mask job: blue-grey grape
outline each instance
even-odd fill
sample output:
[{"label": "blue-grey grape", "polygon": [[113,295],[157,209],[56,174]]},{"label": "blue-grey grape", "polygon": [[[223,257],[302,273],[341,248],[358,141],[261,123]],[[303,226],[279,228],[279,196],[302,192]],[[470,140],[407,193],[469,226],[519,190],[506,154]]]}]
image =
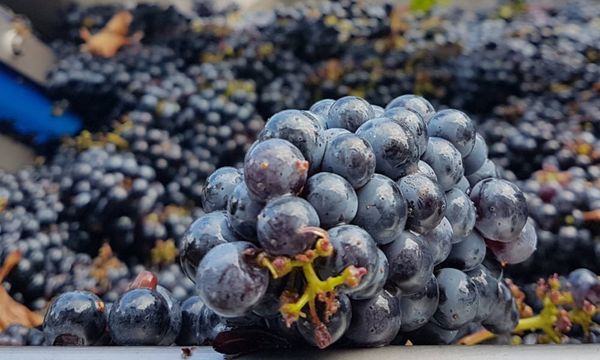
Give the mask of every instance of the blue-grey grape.
[{"label": "blue-grey grape", "polygon": [[389,263],[385,254],[379,247],[377,250],[377,262],[374,270],[364,276],[362,280],[365,284],[361,289],[352,293],[350,297],[354,300],[362,300],[371,298],[384,288],[389,274]]},{"label": "blue-grey grape", "polygon": [[316,102],[310,107],[309,111],[317,115],[326,120],[328,116],[329,111],[331,107],[335,102],[335,100],[331,99],[323,99]]},{"label": "blue-grey grape", "polygon": [[411,232],[405,231],[398,234],[395,240],[382,248],[389,262],[389,273],[388,280],[405,294],[411,294],[423,288],[427,281],[428,281],[433,270],[433,258],[431,250],[421,237]]},{"label": "blue-grey grape", "polygon": [[352,316],[352,308],[350,300],[346,295],[340,294],[337,296],[338,306],[337,310],[324,324],[326,331],[324,331],[315,327],[311,320],[310,315],[306,318],[299,319],[296,323],[297,328],[300,334],[309,344],[322,348],[327,347],[339,340],[344,335],[351,324]]},{"label": "blue-grey grape", "polygon": [[355,191],[351,184],[341,176],[332,173],[322,172],[310,177],[307,181],[304,193],[305,198],[314,208],[319,216],[320,222],[322,227],[327,228],[344,223],[350,223],[354,218],[358,209],[358,199]]},{"label": "blue-grey grape", "polygon": [[355,345],[365,347],[378,347],[386,345],[392,342],[400,330],[402,316],[400,306],[399,300],[384,289],[373,297],[369,299],[352,302],[352,319],[349,327],[345,334],[345,338]]},{"label": "blue-grey grape", "polygon": [[394,107],[386,110],[383,116],[392,119],[398,123],[412,134],[416,141],[417,147],[419,151],[419,157],[424,153],[427,147],[428,139],[429,138],[427,130],[427,126],[423,118],[415,111],[402,107]]},{"label": "blue-grey grape", "polygon": [[470,196],[477,210],[477,220],[475,226],[485,238],[498,241],[510,241],[516,238],[526,224],[528,215],[526,199],[522,191],[515,185],[507,181],[499,179],[485,179],[476,184],[472,189]]},{"label": "blue-grey grape", "polygon": [[451,330],[456,330],[473,321],[477,314],[478,304],[478,295],[476,286],[470,278],[463,272],[459,270],[451,268],[443,268],[437,274],[437,278],[440,294],[438,308],[433,317],[436,324],[443,328]]},{"label": "blue-grey grape", "polygon": [[423,288],[412,294],[406,295],[400,297],[400,303],[402,318],[401,332],[408,332],[413,331],[423,326],[431,319],[437,308],[439,300],[439,290],[437,280],[435,276],[432,273],[430,278]]},{"label": "blue-grey grape", "polygon": [[470,184],[468,180],[464,175],[454,187],[460,190],[466,194],[469,195],[471,190]]},{"label": "blue-grey grape", "polygon": [[509,333],[517,326],[519,319],[519,312],[514,298],[509,288],[503,283],[503,282],[499,282],[499,295],[495,303],[491,313],[486,319],[482,321],[482,325],[488,330],[496,334],[502,334]]},{"label": "blue-grey grape", "polygon": [[469,155],[463,158],[463,164],[465,176],[473,174],[481,168],[485,162],[487,158],[488,154],[488,148],[484,138],[477,132],[475,139],[475,143],[473,148]]},{"label": "blue-grey grape", "polygon": [[383,117],[369,120],[356,130],[356,135],[369,142],[373,148],[376,158],[376,171],[395,180],[402,176],[406,175],[413,166],[418,162],[420,154],[416,139],[412,133],[397,122],[391,119]]},{"label": "blue-grey grape", "polygon": [[327,120],[327,128],[342,128],[347,129],[352,132],[356,131],[361,125],[374,117],[374,111],[370,104],[362,98],[354,96],[347,96],[339,99],[332,104],[329,110]]},{"label": "blue-grey grape", "polygon": [[397,184],[387,177],[376,173],[369,182],[364,186],[357,190],[358,202],[358,211],[353,221],[353,223],[362,227],[372,236],[379,245],[386,244],[394,240],[395,236],[404,229],[407,219],[407,204]]},{"label": "blue-grey grape", "polygon": [[453,188],[446,192],[446,205],[445,217],[451,222],[454,236],[459,237],[464,237],[471,233],[475,225],[476,219],[476,210],[470,198],[462,191],[456,188]]},{"label": "blue-grey grape", "polygon": [[458,337],[458,330],[450,330],[442,328],[433,321],[431,321],[414,331],[406,334],[406,338],[410,339],[413,344],[420,345],[449,345]]},{"label": "blue-grey grape", "polygon": [[371,105],[372,108],[374,112],[374,117],[380,117],[384,116],[385,109],[380,106],[376,105]]},{"label": "blue-grey grape", "polygon": [[486,245],[484,239],[480,236],[478,232],[474,231],[465,237],[461,237],[461,241],[453,244],[449,255],[442,265],[445,267],[450,267],[465,271],[472,269],[481,264],[486,254]]},{"label": "blue-grey grape", "polygon": [[401,192],[408,206],[408,211],[407,228],[422,234],[429,232],[434,228],[439,225],[443,218],[446,210],[446,198],[444,193],[438,184],[422,174],[412,174],[399,179],[398,184]]},{"label": "blue-grey grape", "polygon": [[459,151],[462,157],[468,156],[474,148],[476,136],[475,133],[475,127],[471,119],[464,113],[458,110],[452,109],[446,109],[438,112],[431,118],[427,125],[427,130],[430,136],[442,138],[447,140],[453,144],[455,148]]},{"label": "blue-grey grape", "polygon": [[453,231],[450,222],[445,218],[443,218],[439,225],[427,233],[422,235],[422,237],[429,246],[431,250],[434,261],[434,266],[436,266],[444,261],[450,253],[452,246]]},{"label": "blue-grey grape", "polygon": [[240,317],[249,312],[251,308],[260,302],[267,289],[269,281],[269,276],[266,269],[253,264],[251,257],[258,250],[252,243],[239,241],[230,243],[220,244],[209,251],[202,260],[198,266],[196,277],[196,284],[198,295],[205,305],[219,315],[225,317]]},{"label": "blue-grey grape", "polygon": [[335,173],[345,178],[356,189],[365,185],[371,178],[375,171],[376,161],[376,157],[372,147],[368,142],[351,133],[342,133],[335,136],[328,142],[326,152],[323,159],[322,166],[322,171]]},{"label": "blue-grey grape", "polygon": [[479,295],[479,299],[477,313],[475,320],[477,323],[490,317],[499,298],[499,284],[498,280],[492,272],[482,264],[466,272],[467,276],[472,280],[476,287]]},{"label": "blue-grey grape", "polygon": [[205,185],[202,190],[201,197],[202,205],[205,212],[210,212],[220,210],[225,210],[229,196],[233,190],[243,179],[242,173],[238,169],[231,167],[221,167],[208,177]]},{"label": "blue-grey grape", "polygon": [[424,120],[427,124],[429,122],[431,117],[435,114],[435,110],[429,101],[422,97],[417,95],[410,94],[406,94],[398,97],[389,102],[385,108],[387,110],[397,107],[403,107],[414,111],[420,115]]},{"label": "blue-grey grape", "polygon": [[456,185],[464,174],[461,153],[448,141],[438,137],[430,137],[428,143],[427,149],[421,159],[431,166],[437,176],[438,182],[443,191],[447,191]]},{"label": "blue-grey grape", "polygon": [[467,175],[466,177],[471,187],[471,188],[481,181],[485,179],[491,178],[495,178],[499,177],[497,169],[495,164],[491,159],[486,159],[481,167],[477,171],[470,175]]},{"label": "blue-grey grape", "polygon": [[185,345],[189,346],[196,345],[202,345],[206,339],[204,337],[200,331],[201,323],[201,315],[204,308],[204,304],[198,296],[191,296],[181,304],[182,320],[181,330],[175,342],[178,345]]},{"label": "blue-grey grape", "polygon": [[265,205],[254,200],[250,197],[246,184],[242,182],[235,187],[229,198],[227,208],[227,212],[230,226],[233,231],[243,239],[253,242],[257,241],[256,227],[258,215]]},{"label": "blue-grey grape", "polygon": [[270,139],[254,144],[246,154],[244,164],[244,179],[248,188],[250,196],[257,201],[265,202],[272,198],[283,195],[300,193],[306,181],[308,174],[309,164],[305,159],[300,150],[286,140],[278,139]]},{"label": "blue-grey grape", "polygon": [[587,301],[594,305],[600,304],[600,280],[597,275],[587,269],[582,268],[572,271],[568,276],[569,285],[568,286],[576,302],[579,306],[583,306],[584,302]]},{"label": "blue-grey grape", "polygon": [[512,242],[500,242],[489,240],[487,241],[488,246],[492,251],[498,261],[508,264],[517,264],[523,262],[529,258],[537,248],[537,235],[533,220],[529,219],[517,237]]}]

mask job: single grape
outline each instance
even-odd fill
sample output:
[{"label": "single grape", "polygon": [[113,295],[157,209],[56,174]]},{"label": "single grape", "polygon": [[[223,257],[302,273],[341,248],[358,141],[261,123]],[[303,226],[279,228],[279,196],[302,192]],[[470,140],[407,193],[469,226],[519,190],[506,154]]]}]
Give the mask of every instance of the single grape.
[{"label": "single grape", "polygon": [[399,179],[398,184],[401,192],[408,206],[408,217],[406,225],[409,229],[421,234],[425,234],[435,228],[443,219],[446,208],[446,198],[444,193],[437,183],[426,177],[420,174],[412,174]]},{"label": "single grape", "polygon": [[218,211],[202,215],[192,223],[185,232],[181,241],[180,250],[180,264],[183,271],[193,282],[195,279],[196,269],[198,264],[209,250],[219,244],[236,241],[240,240],[230,228],[226,213],[223,211]]},{"label": "single grape", "polygon": [[482,264],[466,272],[467,276],[472,280],[476,287],[479,295],[479,299],[476,318],[475,319],[476,323],[482,321],[490,317],[499,298],[499,284],[498,280],[492,272]]},{"label": "single grape", "polygon": [[339,225],[328,230],[330,244],[333,248],[333,253],[331,256],[317,260],[317,269],[322,279],[340,274],[343,270],[349,266],[362,267],[366,269],[367,273],[358,286],[351,288],[341,287],[346,294],[351,295],[357,293],[369,286],[371,280],[375,275],[378,263],[377,246],[372,237],[363,229],[354,225]]},{"label": "single grape", "polygon": [[466,176],[467,179],[471,187],[473,187],[482,180],[490,178],[495,178],[499,177],[495,163],[491,159],[486,159],[481,167],[477,171],[470,175]]},{"label": "single grape", "polygon": [[323,132],[323,137],[325,141],[326,147],[326,151],[327,153],[328,146],[331,141],[337,136],[341,134],[352,134],[351,132],[345,129],[339,128],[331,128],[333,129],[328,129]]},{"label": "single grape", "polygon": [[231,167],[222,167],[217,170],[207,178],[206,183],[202,190],[201,199],[204,211],[208,213],[219,210],[225,210],[229,196],[237,184],[239,184],[243,179],[242,173],[238,169]]},{"label": "single grape", "polygon": [[216,337],[220,333],[226,331],[231,330],[232,326],[226,322],[225,318],[220,316],[207,306],[204,306],[200,313],[200,317],[198,326],[198,336],[206,342],[211,343]]},{"label": "single grape", "polygon": [[309,111],[325,119],[327,119],[329,111],[331,107],[335,102],[335,100],[331,99],[323,99],[316,102],[310,107]]},{"label": "single grape", "polygon": [[327,228],[344,223],[350,223],[356,215],[358,208],[358,199],[355,190],[349,182],[339,175],[325,172],[321,172],[310,177],[307,181],[304,193],[305,198],[314,208],[319,216],[320,222],[322,227]]},{"label": "single grape", "polygon": [[429,279],[433,269],[433,258],[432,253],[429,247],[420,236],[410,232],[405,231],[397,235],[396,239],[391,243],[382,248],[389,262],[389,281],[401,290],[406,295],[411,294],[422,289]]},{"label": "single grape", "polygon": [[317,213],[310,203],[302,198],[291,196],[282,196],[268,202],[259,214],[257,222],[257,229],[258,239],[262,247],[268,252],[273,255],[280,255],[295,256],[311,248],[316,240],[316,234],[310,229],[320,226],[319,217]]},{"label": "single grape", "polygon": [[352,301],[352,319],[349,327],[345,334],[345,338],[355,345],[363,347],[378,347],[386,345],[392,342],[400,330],[402,316],[400,306],[398,299],[385,290],[382,290],[372,298],[366,300]]},{"label": "single grape", "polygon": [[535,227],[532,220],[529,217],[529,219],[516,239],[510,242],[499,242],[491,240],[487,240],[487,245],[492,251],[498,261],[509,264],[517,264],[523,262],[529,258],[537,248],[537,235]]},{"label": "single grape", "polygon": [[350,297],[354,300],[365,300],[373,297],[383,289],[387,281],[389,274],[389,263],[385,254],[381,249],[377,249],[377,262],[374,270],[364,276],[362,280],[366,285],[361,289],[352,293]]},{"label": "single grape", "polygon": [[410,131],[406,129],[397,122],[391,119],[385,117],[372,119],[365,123],[356,130],[356,135],[370,143],[374,151],[376,158],[376,171],[395,180],[402,176],[406,175],[411,167],[417,163],[420,155],[416,140]]},{"label": "single grape", "polygon": [[249,312],[252,307],[260,302],[268,287],[269,277],[267,270],[252,264],[251,253],[258,251],[250,242],[236,242],[221,244],[210,250],[198,265],[196,280],[198,295],[205,305],[221,316],[226,317],[237,317],[242,316]]},{"label": "single grape", "polygon": [[437,137],[430,137],[427,148],[421,159],[431,166],[437,176],[438,182],[443,191],[447,191],[456,185],[460,180],[464,173],[461,155],[459,151],[447,140]]},{"label": "single grape", "polygon": [[384,116],[385,109],[380,106],[376,105],[371,105],[372,108],[374,112],[374,117],[380,117]]},{"label": "single grape", "polygon": [[296,322],[298,330],[302,337],[310,344],[318,347],[322,349],[327,347],[339,340],[345,334],[351,323],[352,317],[352,306],[349,298],[342,294],[337,295],[338,308],[336,312],[326,321],[317,326],[309,316],[306,318],[301,318]]},{"label": "single grape", "polygon": [[427,130],[430,136],[442,138],[447,140],[453,144],[455,148],[459,151],[462,157],[468,156],[472,151],[474,147],[476,138],[475,127],[471,119],[463,112],[453,109],[446,109],[437,112],[430,120],[427,125]]},{"label": "single grape", "polygon": [[244,164],[244,178],[249,191],[250,196],[257,201],[264,202],[272,198],[283,195],[300,193],[306,181],[309,165],[300,151],[288,141],[280,139],[270,139],[254,144],[246,154]]},{"label": "single grape", "polygon": [[434,322],[431,321],[414,331],[406,334],[406,338],[411,340],[412,343],[416,345],[448,345],[454,342],[454,341],[458,336],[458,330],[448,330],[441,327]]},{"label": "single grape", "polygon": [[375,240],[380,245],[386,244],[394,240],[395,236],[404,229],[407,219],[407,204],[397,184],[390,179],[380,174],[375,174],[369,182],[357,191],[358,201],[358,210],[353,223],[365,229]]},{"label": "single grape", "polygon": [[421,160],[419,160],[417,166],[415,170],[416,171],[411,174],[417,173],[424,176],[428,178],[432,181],[437,183],[437,176],[432,168],[425,162]]},{"label": "single grape", "polygon": [[383,116],[392,119],[409,131],[416,140],[417,145],[419,152],[419,157],[424,153],[427,147],[428,139],[427,125],[421,115],[414,111],[403,107],[394,107],[386,110]]},{"label": "single grape", "polygon": [[597,275],[587,269],[581,268],[573,271],[568,275],[569,288],[577,304],[581,307],[587,299],[592,304],[597,306],[600,302],[600,279],[598,279]]},{"label": "single grape", "polygon": [[322,134],[322,128],[317,119],[313,119],[300,110],[284,110],[275,114],[268,120],[263,129],[258,136],[259,141],[276,138],[287,140],[298,149],[309,163],[310,169],[310,174],[316,172],[320,167],[325,149],[325,140]]},{"label": "single grape", "polygon": [[477,210],[477,220],[475,226],[485,238],[498,241],[509,241],[516,238],[527,222],[527,204],[523,192],[515,185],[507,181],[498,179],[485,179],[476,184],[472,189],[470,196]]},{"label": "single grape", "polygon": [[276,279],[272,279],[269,281],[269,285],[261,301],[257,305],[253,307],[252,312],[261,318],[268,319],[280,316],[281,315],[280,310],[280,297],[282,293],[285,289],[286,283],[289,279],[286,277]]},{"label": "single grape", "polygon": [[490,316],[486,319],[482,321],[482,325],[488,330],[496,334],[502,334],[509,333],[517,326],[519,319],[519,312],[513,296],[509,288],[503,283],[503,282],[499,282],[499,296],[496,300]]},{"label": "single grape", "polygon": [[456,330],[474,320],[477,314],[478,304],[478,296],[477,289],[475,285],[464,272],[451,268],[444,268],[439,271],[436,277],[438,282],[440,292],[438,309],[432,318],[440,327],[451,330]]},{"label": "single grape", "polygon": [[258,215],[263,208],[264,204],[257,202],[250,197],[246,184],[242,182],[233,189],[233,191],[228,199],[227,212],[230,226],[233,231],[243,239],[253,242],[257,241],[257,232],[256,228]]},{"label": "single grape", "polygon": [[422,236],[423,239],[431,249],[434,262],[434,267],[446,260],[451,251],[452,247],[453,230],[449,221],[445,218],[443,218],[439,225],[432,230]]},{"label": "single grape", "polygon": [[423,326],[431,319],[437,308],[439,300],[439,290],[437,280],[435,276],[431,274],[430,278],[423,288],[413,294],[401,296],[400,299],[400,303],[402,318],[401,332],[408,332],[413,331]]},{"label": "single grape", "polygon": [[181,330],[182,322],[182,312],[181,307],[179,301],[174,298],[171,292],[162,286],[158,285],[155,290],[162,296],[166,303],[168,308],[169,317],[170,321],[169,326],[167,331],[158,345],[164,346],[168,346],[172,345],[179,334]]},{"label": "single grape", "polygon": [[466,194],[469,195],[471,190],[470,184],[466,177],[464,175],[454,187],[460,190]]},{"label": "single grape", "polygon": [[327,120],[327,128],[342,128],[347,129],[352,132],[356,131],[362,124],[375,117],[373,109],[369,103],[360,97],[352,96],[347,96],[339,99],[332,104],[329,110]]},{"label": "single grape", "polygon": [[50,304],[44,318],[43,327],[44,336],[48,345],[75,345],[86,346],[98,344],[105,333],[106,323],[105,309],[104,304],[100,298],[91,292],[83,291],[74,291],[64,293],[55,298]]},{"label": "single grape", "polygon": [[435,114],[435,110],[431,103],[424,98],[423,97],[411,94],[408,94],[397,97],[388,103],[385,109],[388,110],[392,108],[399,107],[403,107],[414,111],[420,115],[424,120],[427,124],[429,122],[431,117]]},{"label": "single grape", "polygon": [[303,114],[309,118],[320,127],[321,131],[327,129],[326,118],[327,113],[323,116],[319,114],[315,113],[311,111],[302,111]]},{"label": "single grape", "polygon": [[481,264],[486,254],[486,247],[485,240],[476,232],[472,232],[472,233],[460,239],[461,241],[453,244],[449,255],[442,265],[445,267],[449,267],[465,271],[472,269]]},{"label": "single grape", "polygon": [[345,178],[356,189],[365,185],[371,178],[375,172],[376,160],[375,154],[370,144],[366,141],[351,133],[341,133],[332,138],[328,143],[322,164],[322,171],[335,173]]},{"label": "single grape", "polygon": [[476,210],[470,198],[462,191],[456,188],[453,188],[446,192],[446,205],[445,217],[451,222],[454,236],[459,237],[463,237],[469,235],[475,226],[476,218]]},{"label": "single grape", "polygon": [[178,345],[186,346],[201,345],[205,342],[205,339],[200,332],[201,322],[201,315],[204,308],[204,304],[198,296],[191,296],[181,304],[182,319],[181,330],[175,342]]},{"label": "single grape", "polygon": [[483,165],[487,159],[488,153],[488,148],[485,139],[477,132],[475,139],[475,143],[473,149],[470,154],[463,158],[463,164],[465,176],[471,175],[478,171]]}]

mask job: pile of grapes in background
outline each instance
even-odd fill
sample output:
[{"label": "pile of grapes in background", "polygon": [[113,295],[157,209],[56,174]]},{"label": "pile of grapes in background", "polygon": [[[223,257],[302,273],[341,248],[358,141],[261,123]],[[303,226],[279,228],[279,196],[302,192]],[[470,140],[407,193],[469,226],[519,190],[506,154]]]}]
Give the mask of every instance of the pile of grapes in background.
[{"label": "pile of grapes in background", "polygon": [[[600,64],[600,5],[590,0],[552,6],[506,1],[476,12],[451,8],[413,9],[388,3],[374,4],[346,1],[278,8],[243,21],[234,9],[217,11],[206,3],[199,4],[195,14],[183,14],[171,7],[141,4],[129,10],[133,18],[127,33],[144,35],[109,58],[82,51],[81,27],[97,34],[122,6],[71,7],[66,14],[62,35],[50,43],[60,60],[48,75],[46,91],[58,108],[79,112],[86,128],[78,136],[42,149],[43,163],[14,173],[0,172],[0,277],[5,294],[46,317],[42,334],[39,319],[22,326],[0,322],[0,344],[50,344],[189,345],[210,344],[227,353],[309,344],[319,347],[399,344],[597,342],[600,332],[593,322],[600,297],[600,205]],[[75,301],[84,305],[79,314],[65,313]],[[141,297],[152,307],[135,308]],[[129,324],[148,321],[144,331]]]}]

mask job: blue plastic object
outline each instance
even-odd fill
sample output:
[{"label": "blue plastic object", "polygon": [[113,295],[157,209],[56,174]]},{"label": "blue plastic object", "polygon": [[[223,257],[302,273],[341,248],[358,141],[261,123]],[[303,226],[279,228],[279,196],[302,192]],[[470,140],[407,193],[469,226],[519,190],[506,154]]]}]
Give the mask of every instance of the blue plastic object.
[{"label": "blue plastic object", "polygon": [[32,136],[35,143],[42,144],[50,140],[77,134],[82,126],[80,119],[74,114],[66,112],[58,116],[53,115],[53,104],[37,89],[26,80],[4,67],[0,67],[0,121],[7,121],[12,123],[14,130],[19,134]]}]

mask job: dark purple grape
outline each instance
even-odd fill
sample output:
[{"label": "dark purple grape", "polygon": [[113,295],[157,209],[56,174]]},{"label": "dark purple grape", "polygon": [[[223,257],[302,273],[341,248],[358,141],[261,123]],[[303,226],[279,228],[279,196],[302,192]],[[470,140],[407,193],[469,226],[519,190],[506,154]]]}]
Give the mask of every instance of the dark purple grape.
[{"label": "dark purple grape", "polygon": [[433,137],[437,137],[445,139],[452,143],[460,153],[462,157],[468,156],[474,148],[476,136],[475,131],[475,127],[471,119],[464,113],[460,111],[452,109],[446,109],[438,112],[431,118],[427,125],[428,134]]},{"label": "dark purple grape", "polygon": [[442,265],[444,267],[449,267],[465,271],[472,269],[481,264],[486,254],[486,245],[484,239],[477,232],[473,232],[470,234],[461,238],[460,242],[454,243],[449,255]]},{"label": "dark purple grape", "polygon": [[325,172],[321,172],[310,177],[307,181],[304,194],[305,198],[314,208],[319,216],[320,222],[322,227],[327,228],[340,224],[352,222],[358,210],[358,199],[355,190],[349,182],[339,175]]},{"label": "dark purple grape", "polygon": [[170,321],[168,329],[162,339],[158,345],[164,346],[168,346],[172,345],[179,334],[181,330],[182,322],[182,312],[181,307],[179,301],[174,298],[170,291],[162,286],[158,285],[155,290],[162,296],[166,303],[168,308],[168,313]]},{"label": "dark purple grape", "polygon": [[517,264],[525,261],[534,253],[537,248],[537,235],[535,227],[532,220],[529,219],[516,239],[510,242],[500,242],[489,240],[487,242],[488,247],[490,248],[498,261],[508,264]]},{"label": "dark purple grape", "polygon": [[309,111],[323,118],[323,119],[327,119],[329,111],[331,107],[335,102],[335,100],[331,99],[322,99],[313,104],[310,108]]},{"label": "dark purple grape", "polygon": [[109,317],[108,325],[111,337],[114,343],[118,345],[159,345],[170,329],[170,324],[169,307],[164,297],[154,290],[146,288],[136,288],[126,292],[113,304]]},{"label": "dark purple grape", "polygon": [[345,178],[356,189],[365,185],[371,178],[375,172],[376,160],[375,154],[370,144],[366,141],[351,133],[341,133],[332,138],[328,143],[322,164],[322,171],[335,173]]},{"label": "dark purple grape", "polygon": [[420,115],[424,120],[427,124],[429,122],[431,117],[435,114],[435,110],[429,101],[419,95],[408,94],[397,97],[388,103],[385,109],[388,110],[397,107],[403,107],[414,111]]},{"label": "dark purple grape", "polygon": [[515,239],[526,224],[528,215],[527,208],[527,204],[523,192],[515,185],[507,181],[498,179],[485,179],[476,184],[472,189],[470,196],[477,210],[477,220],[475,226],[485,238],[498,241],[509,241]]},{"label": "dark purple grape", "polygon": [[409,131],[416,140],[417,145],[419,152],[419,157],[424,153],[427,147],[428,139],[427,125],[421,115],[414,111],[403,107],[394,107],[385,111],[383,116],[392,119]]},{"label": "dark purple grape", "polygon": [[440,292],[438,309],[433,317],[434,322],[443,328],[451,330],[456,330],[474,320],[477,314],[478,304],[478,295],[476,286],[470,278],[463,272],[459,270],[451,268],[443,268],[436,274]]},{"label": "dark purple grape", "polygon": [[233,190],[243,179],[242,173],[238,169],[231,167],[223,167],[218,169],[208,177],[205,185],[202,190],[201,197],[202,204],[204,211],[208,213],[219,210],[225,210],[229,197]]},{"label": "dark purple grape", "polygon": [[411,132],[394,120],[385,117],[372,119],[365,123],[356,130],[356,135],[370,143],[374,151],[376,158],[376,171],[395,180],[407,174],[412,166],[418,162],[420,154],[416,139]]},{"label": "dark purple grape", "polygon": [[433,270],[433,257],[429,247],[420,236],[410,232],[405,231],[397,235],[396,239],[391,243],[382,248],[389,262],[389,272],[388,281],[400,289],[406,295],[411,294],[423,288],[428,280]]},{"label": "dark purple grape", "polygon": [[446,260],[451,251],[452,247],[453,230],[449,221],[445,218],[443,218],[439,225],[432,230],[422,236],[423,240],[428,244],[431,250],[434,261],[434,267]]},{"label": "dark purple grape", "polygon": [[469,195],[471,190],[470,184],[466,177],[464,175],[454,187],[460,190],[466,194]]},{"label": "dark purple grape", "polygon": [[479,322],[489,318],[492,313],[493,312],[499,298],[499,283],[496,277],[488,268],[483,265],[478,265],[478,266],[466,272],[467,276],[472,280],[476,287],[479,295],[477,314],[475,321]]},{"label": "dark purple grape", "polygon": [[485,179],[492,178],[497,178],[498,174],[496,166],[494,162],[490,159],[486,159],[481,167],[477,171],[470,175],[466,176],[471,188],[481,181]]},{"label": "dark purple grape", "polygon": [[458,335],[458,330],[448,330],[441,327],[433,321],[431,321],[414,331],[406,334],[406,338],[410,339],[413,344],[418,345],[448,345],[454,342]]},{"label": "dark purple grape", "polygon": [[276,138],[287,140],[298,149],[309,163],[310,169],[310,173],[314,173],[320,168],[325,148],[325,141],[322,134],[322,128],[320,124],[299,110],[284,110],[273,115],[267,122],[258,137],[260,141]]},{"label": "dark purple grape", "polygon": [[372,298],[366,300],[352,301],[352,318],[350,326],[344,335],[352,344],[363,347],[378,347],[386,345],[392,342],[400,330],[402,316],[399,302],[397,298],[385,290],[382,290]]},{"label": "dark purple grape", "polygon": [[258,215],[265,205],[250,198],[246,184],[242,182],[235,187],[229,198],[227,208],[227,212],[230,226],[233,231],[243,239],[253,242],[257,242],[257,230],[256,228]]},{"label": "dark purple grape", "polygon": [[182,318],[181,330],[175,342],[177,345],[186,346],[194,346],[202,345],[206,340],[200,332],[201,322],[201,315],[204,308],[204,304],[198,296],[191,296],[181,304]]},{"label": "dark purple grape", "polygon": [[462,191],[456,188],[453,188],[446,192],[446,207],[445,216],[450,222],[452,226],[454,237],[463,237],[469,235],[474,228],[476,220],[476,213],[474,205],[468,196]]},{"label": "dark purple grape", "polygon": [[83,291],[76,291],[62,293],[52,301],[44,317],[43,330],[48,345],[75,345],[86,346],[98,344],[105,334],[106,324],[105,307],[101,299],[91,292]]},{"label": "dark purple grape", "polygon": [[381,249],[377,249],[377,263],[374,270],[367,274],[361,281],[367,285],[359,291],[353,292],[351,296],[353,300],[365,300],[373,297],[383,289],[387,281],[389,273],[389,264],[387,258]]},{"label": "dark purple grape", "polygon": [[327,128],[343,128],[352,132],[356,131],[362,124],[375,117],[374,112],[370,104],[362,98],[354,96],[347,96],[339,99],[332,104],[329,110],[327,120]]},{"label": "dark purple grape", "polygon": [[464,174],[461,153],[448,141],[438,137],[430,137],[426,151],[421,159],[431,166],[437,176],[438,182],[443,191],[447,191],[456,185]]},{"label": "dark purple grape", "polygon": [[409,295],[400,296],[400,303],[402,318],[401,332],[408,332],[413,331],[423,326],[431,319],[437,308],[439,300],[439,291],[436,277],[432,274],[429,280],[421,290]]},{"label": "dark purple grape", "polygon": [[260,302],[268,287],[269,277],[267,270],[252,263],[251,253],[258,251],[250,242],[233,242],[218,245],[209,251],[198,266],[196,280],[198,295],[208,308],[223,317],[237,317],[245,315],[255,305]]},{"label": "dark purple grape", "polygon": [[352,308],[350,300],[347,296],[341,294],[337,296],[338,306],[337,310],[328,320],[322,323],[325,329],[315,325],[310,317],[304,318],[300,318],[296,323],[297,328],[302,337],[310,344],[318,347],[322,349],[336,342],[345,334],[351,323],[352,317]]},{"label": "dark purple grape", "polygon": [[420,174],[412,174],[399,179],[398,184],[403,197],[406,201],[408,208],[407,228],[421,234],[425,234],[435,228],[443,220],[446,209],[446,198],[444,193],[437,183]]},{"label": "dark purple grape", "polygon": [[397,184],[390,179],[380,174],[375,174],[371,180],[363,187],[357,190],[358,202],[358,211],[353,221],[354,224],[360,226],[368,232],[379,245],[386,244],[394,240],[395,236],[404,229],[407,219],[407,204]]},{"label": "dark purple grape", "polygon": [[293,196],[284,196],[272,200],[268,202],[258,216],[257,225],[257,231],[258,239],[262,247],[269,253],[273,255],[280,255],[295,256],[311,248],[315,242],[317,236],[311,228],[319,227],[320,223],[318,214],[309,202],[304,199]]},{"label": "dark purple grape", "polygon": [[340,225],[328,230],[329,240],[333,249],[332,255],[317,262],[317,270],[322,278],[339,275],[348,266],[362,267],[366,269],[367,273],[358,286],[351,288],[342,287],[343,291],[347,294],[352,297],[354,293],[358,293],[370,285],[373,278],[376,274],[378,264],[377,245],[371,236],[363,229],[354,225]]},{"label": "dark purple grape", "polygon": [[280,139],[270,139],[255,144],[246,154],[244,164],[244,177],[250,196],[256,200],[261,202],[265,202],[271,199],[282,195],[293,194],[299,194],[304,186],[308,175],[309,164],[298,149],[288,141]]},{"label": "dark purple grape", "polygon": [[473,149],[470,154],[463,158],[463,164],[465,176],[471,175],[478,171],[483,165],[487,159],[488,153],[488,148],[484,138],[478,133],[476,134],[475,143]]},{"label": "dark purple grape", "polygon": [[597,306],[600,302],[600,279],[598,279],[597,275],[587,269],[581,268],[573,271],[568,275],[569,288],[576,302],[579,306],[583,306],[584,301],[588,301],[592,304]]},{"label": "dark purple grape", "polygon": [[239,240],[230,228],[227,215],[224,211],[218,211],[202,215],[192,223],[183,235],[180,246],[180,264],[183,271],[193,282],[195,279],[196,269],[198,264],[209,250],[215,246],[223,243],[237,241]]},{"label": "dark purple grape", "polygon": [[514,298],[509,288],[503,283],[503,282],[499,282],[499,295],[495,302],[494,306],[490,315],[486,319],[482,321],[482,325],[488,330],[496,334],[503,334],[510,333],[517,326],[519,319],[519,312]]}]

